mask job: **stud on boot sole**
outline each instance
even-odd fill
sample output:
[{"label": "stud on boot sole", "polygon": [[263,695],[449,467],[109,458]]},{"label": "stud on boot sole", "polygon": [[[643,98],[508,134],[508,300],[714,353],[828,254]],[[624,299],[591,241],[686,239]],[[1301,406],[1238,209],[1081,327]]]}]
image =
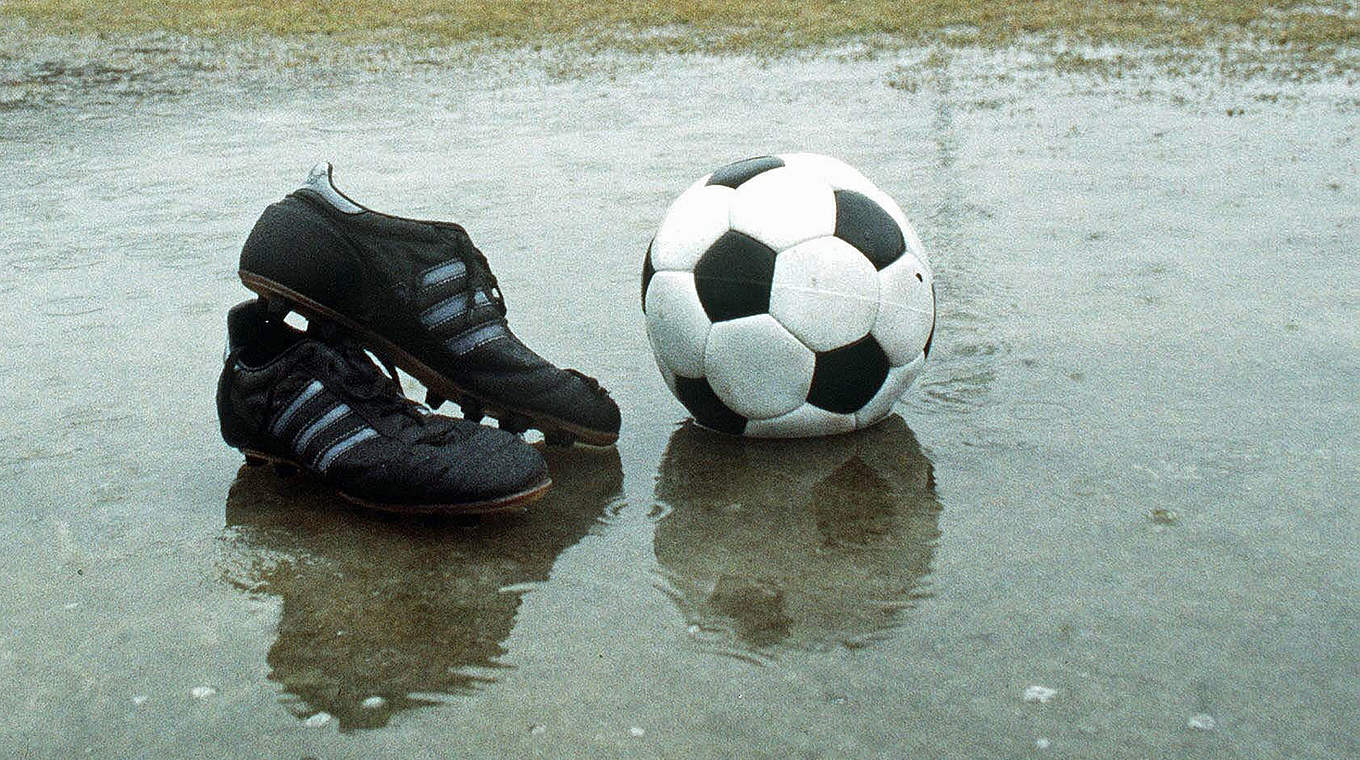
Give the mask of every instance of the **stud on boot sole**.
[{"label": "stud on boot sole", "polygon": [[513,413],[507,413],[498,419],[498,428],[517,435],[522,434],[533,426],[533,420],[527,416]]},{"label": "stud on boot sole", "polygon": [[458,402],[461,411],[464,418],[470,421],[479,423],[485,418],[486,414],[482,405],[478,401],[466,398]]}]

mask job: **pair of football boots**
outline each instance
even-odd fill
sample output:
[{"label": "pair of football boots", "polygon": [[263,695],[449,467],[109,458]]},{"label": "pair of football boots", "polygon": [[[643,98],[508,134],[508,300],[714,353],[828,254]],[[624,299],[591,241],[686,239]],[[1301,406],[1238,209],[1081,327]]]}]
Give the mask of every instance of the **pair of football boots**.
[{"label": "pair of football boots", "polygon": [[[266,208],[243,247],[239,272],[242,282],[261,297],[234,307],[228,315],[228,349],[216,397],[223,437],[252,463],[272,461],[308,470],[354,501],[386,511],[478,513],[520,508],[542,495],[552,483],[541,454],[518,435],[533,427],[541,431],[547,444],[608,446],[618,440],[619,408],[596,380],[572,369],[561,370],[526,347],[508,327],[503,296],[486,260],[462,227],[449,222],[412,220],[383,214],[357,204],[335,188],[329,163],[314,167],[303,187]],[[426,406],[405,398],[395,368],[403,369],[427,388]],[[463,420],[432,412],[448,400],[460,405]],[[297,311],[309,320],[305,332],[284,322],[288,311]],[[485,415],[497,419],[497,429],[478,424]]]}]

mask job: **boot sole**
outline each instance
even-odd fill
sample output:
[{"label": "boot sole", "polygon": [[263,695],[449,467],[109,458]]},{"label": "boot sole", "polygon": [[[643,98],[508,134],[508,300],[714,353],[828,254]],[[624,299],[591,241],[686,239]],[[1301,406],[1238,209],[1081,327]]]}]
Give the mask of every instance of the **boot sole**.
[{"label": "boot sole", "polygon": [[469,401],[478,406],[484,414],[500,421],[513,416],[527,418],[532,426],[543,432],[549,443],[580,443],[593,446],[610,446],[617,442],[618,433],[584,427],[543,413],[508,405],[498,400],[491,399],[461,387],[388,339],[330,308],[267,278],[239,269],[238,274],[244,286],[267,299],[274,298],[282,299],[305,316],[330,320],[349,330],[438,395],[462,406]]},{"label": "boot sole", "polygon": [[[485,515],[509,512],[525,512],[528,505],[540,499],[550,488],[553,482],[550,478],[546,478],[543,482],[523,491],[488,500],[442,504],[396,504],[370,501],[353,496],[340,489],[335,490],[344,499],[367,509],[400,515]],[[276,466],[311,473],[292,460],[249,449],[241,449],[248,464],[254,466],[269,463]]]}]

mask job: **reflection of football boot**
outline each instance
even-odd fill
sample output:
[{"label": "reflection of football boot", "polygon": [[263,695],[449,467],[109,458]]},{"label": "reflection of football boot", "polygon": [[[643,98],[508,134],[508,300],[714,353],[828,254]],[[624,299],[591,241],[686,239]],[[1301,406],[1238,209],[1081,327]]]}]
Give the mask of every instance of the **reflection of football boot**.
[{"label": "reflection of football boot", "polygon": [[[588,514],[592,519],[613,511],[621,505],[623,478],[621,459],[616,448],[549,447],[544,449],[544,456],[555,479],[553,490],[536,509],[531,521],[541,520],[546,524],[536,530],[555,532],[547,523],[560,522],[573,525],[581,521],[580,514]],[[557,517],[550,516],[555,512]]]},{"label": "reflection of football boot", "polygon": [[244,245],[239,274],[246,287],[308,315],[329,318],[356,333],[368,348],[411,374],[429,389],[428,403],[436,408],[446,399],[460,404],[466,417],[477,421],[485,414],[497,419],[501,428],[518,433],[532,427],[542,430],[549,442],[609,445],[617,440],[620,423],[619,408],[597,381],[575,370],[561,370],[527,348],[508,328],[503,296],[485,258],[459,224],[408,219],[378,213],[353,202],[334,187],[329,163],[315,166],[303,187],[266,208]]},{"label": "reflection of football boot", "polygon": [[242,467],[226,498],[224,548],[218,564],[226,582],[254,596],[266,595],[278,601],[277,639],[268,649],[269,678],[279,683],[289,710],[302,720],[323,711],[334,717],[341,731],[385,727],[396,713],[444,701],[437,695],[467,695],[495,678],[507,652],[503,643],[514,629],[522,593],[548,580],[559,555],[582,539],[621,495],[621,466],[616,448],[551,448],[546,454],[557,476],[553,489],[525,515],[511,520],[483,520],[473,526],[445,521],[376,519],[371,514],[330,508],[331,494],[309,479],[275,479],[259,468]]},{"label": "reflection of football boot", "polygon": [[227,443],[245,452],[248,462],[272,461],[307,470],[356,503],[387,511],[426,513],[478,513],[517,509],[540,497],[551,484],[542,455],[514,435],[468,421],[430,414],[403,395],[362,350],[339,337],[322,341],[266,316],[264,304],[254,300],[234,307],[228,314],[229,349],[219,383],[217,401],[222,434]]},{"label": "reflection of football boot", "polygon": [[655,496],[670,510],[656,527],[655,554],[686,618],[701,630],[756,650],[774,644],[799,648],[838,644],[857,646],[883,635],[919,594],[921,579],[927,574],[938,532],[938,511],[930,463],[902,419],[892,416],[873,428],[841,436],[813,440],[751,441],[718,435],[688,424],[673,434],[659,470]]}]

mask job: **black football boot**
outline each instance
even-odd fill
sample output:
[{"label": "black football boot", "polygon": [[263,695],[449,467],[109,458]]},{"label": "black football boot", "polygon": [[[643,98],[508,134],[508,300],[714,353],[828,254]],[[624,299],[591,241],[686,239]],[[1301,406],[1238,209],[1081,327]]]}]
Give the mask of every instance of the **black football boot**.
[{"label": "black football boot", "polygon": [[228,314],[228,350],[218,385],[217,404],[222,435],[228,444],[241,450],[250,464],[273,462],[306,470],[338,490],[342,496],[361,505],[386,511],[431,514],[471,514],[520,509],[544,494],[551,484],[542,454],[515,435],[469,421],[433,414],[403,396],[395,382],[380,371],[364,350],[330,325],[313,321],[306,334],[268,316],[264,303],[252,301],[235,306]]},{"label": "black football boot", "polygon": [[501,428],[518,433],[532,427],[542,430],[549,443],[614,444],[621,424],[618,407],[596,380],[577,371],[559,369],[526,347],[508,327],[503,297],[488,264],[463,227],[453,223],[400,218],[369,210],[343,195],[333,184],[329,163],[315,166],[303,187],[266,208],[243,246],[239,273],[243,283],[276,306],[279,302],[307,316],[333,320],[356,334],[375,353],[411,374],[429,390],[428,404],[436,409],[446,399],[461,405],[464,415],[475,422],[485,414],[497,419]]}]

